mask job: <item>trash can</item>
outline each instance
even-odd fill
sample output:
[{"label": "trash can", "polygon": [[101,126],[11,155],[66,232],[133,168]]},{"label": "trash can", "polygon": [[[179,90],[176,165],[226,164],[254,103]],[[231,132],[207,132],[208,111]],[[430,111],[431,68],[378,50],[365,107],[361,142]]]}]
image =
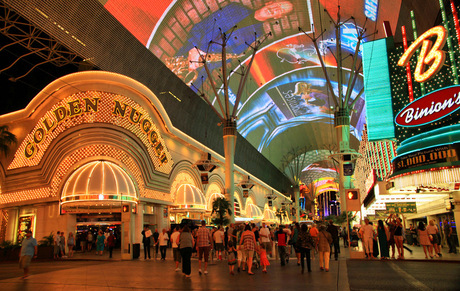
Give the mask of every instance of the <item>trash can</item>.
[{"label": "trash can", "polygon": [[140,243],[134,243],[133,246],[133,259],[138,259],[140,255]]}]

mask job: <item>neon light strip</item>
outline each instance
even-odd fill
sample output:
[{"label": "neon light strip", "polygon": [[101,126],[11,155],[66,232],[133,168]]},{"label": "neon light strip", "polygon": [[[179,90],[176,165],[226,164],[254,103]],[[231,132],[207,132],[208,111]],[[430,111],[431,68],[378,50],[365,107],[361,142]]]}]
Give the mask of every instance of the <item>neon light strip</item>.
[{"label": "neon light strip", "polygon": [[452,72],[453,76],[455,77],[454,82],[454,84],[458,85],[459,83],[459,79],[458,75],[456,62],[454,54],[454,49],[452,43],[449,29],[448,22],[443,1],[444,0],[439,0],[444,27],[446,28],[447,34],[447,42],[449,50],[449,56],[451,64]]},{"label": "neon light strip", "polygon": [[455,25],[457,40],[460,48],[460,27],[457,10],[456,9],[455,4],[453,0],[450,0],[451,9],[454,21],[454,25]]},{"label": "neon light strip", "polygon": [[[415,15],[413,10],[411,10],[410,15],[412,20],[412,24],[414,39],[415,42],[418,38],[417,28],[415,19]],[[426,94],[425,87],[423,83],[419,83],[420,85],[422,96]],[[417,51],[417,59],[419,58],[420,52],[419,54],[420,50],[418,48]]]},{"label": "neon light strip", "polygon": [[[412,102],[414,101],[413,87],[411,73],[410,67],[410,63],[407,63],[406,66],[407,81],[408,85],[409,95],[409,101]],[[407,51],[408,47],[406,31],[405,26],[403,26],[401,27],[403,39],[404,51]]]}]

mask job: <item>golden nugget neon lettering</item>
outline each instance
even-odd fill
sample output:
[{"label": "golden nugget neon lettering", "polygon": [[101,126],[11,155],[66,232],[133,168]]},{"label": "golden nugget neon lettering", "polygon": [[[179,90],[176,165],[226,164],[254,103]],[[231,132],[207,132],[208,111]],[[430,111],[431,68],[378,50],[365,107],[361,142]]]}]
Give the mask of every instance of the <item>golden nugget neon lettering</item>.
[{"label": "golden nugget neon lettering", "polygon": [[123,103],[123,104],[116,100],[114,100],[114,106],[112,112],[113,115],[122,117],[126,118],[127,117],[130,122],[139,126],[142,132],[144,132],[148,137],[149,142],[152,146],[156,155],[160,160],[161,164],[168,162],[164,148],[160,141],[158,133],[154,130],[151,129],[152,122],[146,117],[142,118],[143,114],[136,109],[128,105]]},{"label": "golden nugget neon lettering", "polygon": [[39,149],[38,145],[44,141],[50,131],[51,132],[58,124],[63,122],[69,118],[80,115],[84,113],[88,113],[92,111],[97,112],[98,108],[99,98],[83,98],[84,107],[80,102],[82,102],[78,99],[67,102],[68,107],[62,106],[56,108],[53,112],[55,118],[45,117],[40,122],[45,127],[40,127],[35,130],[32,135],[34,140],[28,141],[24,151],[24,156],[27,158],[32,158]]},{"label": "golden nugget neon lettering", "polygon": [[[425,82],[435,75],[443,66],[445,59],[445,53],[441,50],[444,46],[446,42],[446,29],[442,26],[436,26],[427,31],[414,41],[411,45],[405,52],[399,60],[397,64],[399,66],[405,66],[418,48],[421,46],[420,56],[419,57],[414,74],[414,77],[417,82]],[[435,36],[437,37],[436,41],[433,46],[431,41],[429,39]],[[425,66],[430,64],[430,66],[425,72]]]}]

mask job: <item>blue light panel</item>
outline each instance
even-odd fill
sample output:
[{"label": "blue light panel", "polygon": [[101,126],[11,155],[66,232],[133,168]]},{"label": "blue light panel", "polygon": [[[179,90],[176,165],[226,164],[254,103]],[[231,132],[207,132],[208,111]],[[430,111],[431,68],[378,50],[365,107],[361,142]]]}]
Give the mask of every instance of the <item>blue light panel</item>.
[{"label": "blue light panel", "polygon": [[388,61],[387,46],[393,42],[392,38],[386,38],[370,42],[363,43],[363,64],[365,95],[368,130],[368,135],[369,141],[378,141],[391,139],[395,138],[394,120],[393,113],[389,68]]}]

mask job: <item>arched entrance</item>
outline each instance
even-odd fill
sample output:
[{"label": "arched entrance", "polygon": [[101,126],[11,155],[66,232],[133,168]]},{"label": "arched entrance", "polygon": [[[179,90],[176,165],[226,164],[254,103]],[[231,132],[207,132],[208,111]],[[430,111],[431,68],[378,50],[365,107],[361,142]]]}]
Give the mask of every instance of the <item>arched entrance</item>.
[{"label": "arched entrance", "polygon": [[98,231],[101,230],[106,233],[112,230],[117,240],[116,248],[121,246],[122,220],[122,216],[123,206],[130,205],[130,209],[136,209],[138,201],[138,196],[135,185],[133,181],[125,170],[118,165],[109,161],[99,160],[86,163],[77,168],[67,179],[63,188],[60,200],[61,213],[72,214],[76,215],[76,250],[86,251],[83,249],[91,250],[91,245],[87,245],[88,237],[91,233],[94,242]]}]

